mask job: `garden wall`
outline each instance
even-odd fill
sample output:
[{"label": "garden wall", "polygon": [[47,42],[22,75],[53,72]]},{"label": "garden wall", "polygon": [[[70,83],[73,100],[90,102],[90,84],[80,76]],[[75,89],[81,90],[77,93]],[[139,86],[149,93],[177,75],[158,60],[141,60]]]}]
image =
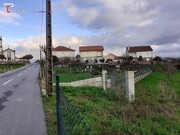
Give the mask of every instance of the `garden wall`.
[{"label": "garden wall", "polygon": [[101,77],[97,77],[95,78],[88,79],[77,81],[76,81],[68,83],[60,83],[60,86],[89,86],[102,87],[102,81]]}]

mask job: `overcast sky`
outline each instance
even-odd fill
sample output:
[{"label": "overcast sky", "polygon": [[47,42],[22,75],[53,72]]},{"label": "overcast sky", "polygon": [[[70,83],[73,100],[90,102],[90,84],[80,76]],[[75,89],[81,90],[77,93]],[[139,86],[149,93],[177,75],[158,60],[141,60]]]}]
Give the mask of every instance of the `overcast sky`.
[{"label": "overcast sky", "polygon": [[[158,55],[162,57],[180,57],[180,0],[52,0],[52,7],[53,13],[52,17],[53,27],[52,31],[53,33],[53,46],[64,45],[77,50],[76,53],[78,53],[78,45],[103,45],[105,49],[104,54],[113,53],[119,56],[125,54],[125,47],[129,46],[150,45],[154,48],[154,56]],[[33,0],[29,1],[25,0],[0,0],[0,33],[3,37],[3,47],[5,50],[8,46],[11,48],[16,50],[16,55],[19,57],[26,54],[33,54],[35,58],[39,58],[39,44],[45,44],[45,13],[43,19],[43,28],[41,31],[41,13],[33,12],[31,11],[38,11],[42,9],[42,0]],[[14,7],[9,9],[12,11],[23,10],[27,11],[24,13],[16,12],[18,13],[6,13],[5,10],[4,3],[13,3]]]}]

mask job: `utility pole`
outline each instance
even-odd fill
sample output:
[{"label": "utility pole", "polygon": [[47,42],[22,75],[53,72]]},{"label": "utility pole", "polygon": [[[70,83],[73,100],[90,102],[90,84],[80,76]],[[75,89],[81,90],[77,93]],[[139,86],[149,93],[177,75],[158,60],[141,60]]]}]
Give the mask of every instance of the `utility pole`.
[{"label": "utility pole", "polygon": [[46,47],[47,55],[46,53],[47,57],[47,78],[46,76],[47,80],[46,85],[47,85],[46,89],[48,97],[49,96],[51,96],[53,91],[53,81],[52,77],[53,69],[52,52],[52,31],[51,16],[51,0],[46,0]]},{"label": "utility pole", "polygon": [[[41,47],[40,50],[40,62],[42,59],[42,54]],[[40,47],[40,45],[38,46]]]},{"label": "utility pole", "polygon": [[[42,76],[43,77],[45,77],[45,80],[47,84],[47,76],[46,78],[47,74],[46,70],[47,66],[47,65],[46,62],[47,63],[46,60],[47,62],[47,57],[46,53],[47,55],[46,50],[46,46],[44,45],[39,44],[41,45],[39,45],[40,49],[40,61],[42,65],[43,69],[40,69],[43,71]],[[43,51],[45,55],[45,64],[44,61],[42,58],[42,53]],[[47,85],[46,84],[46,89],[47,89]],[[47,92],[47,91],[46,90],[46,92]]]}]

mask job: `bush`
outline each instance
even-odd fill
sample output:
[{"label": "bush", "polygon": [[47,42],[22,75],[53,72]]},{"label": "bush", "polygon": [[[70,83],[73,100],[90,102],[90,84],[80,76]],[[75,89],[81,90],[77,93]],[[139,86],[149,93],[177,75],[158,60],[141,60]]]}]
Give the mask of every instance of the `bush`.
[{"label": "bush", "polygon": [[101,73],[98,69],[94,68],[93,67],[90,71],[91,74],[94,75],[100,75]]}]

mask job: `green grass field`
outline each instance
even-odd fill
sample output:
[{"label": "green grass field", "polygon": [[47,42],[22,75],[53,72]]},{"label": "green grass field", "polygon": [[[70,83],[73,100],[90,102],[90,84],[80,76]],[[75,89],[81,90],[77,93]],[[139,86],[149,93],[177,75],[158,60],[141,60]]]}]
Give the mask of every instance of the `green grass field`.
[{"label": "green grass field", "polygon": [[[126,103],[124,99],[119,97],[113,93],[109,93],[104,91],[100,88],[92,87],[76,87],[78,88],[70,87],[65,87],[63,88],[68,97],[78,106],[81,111],[83,116],[96,135],[117,135],[126,134],[139,135],[137,134],[146,135],[150,135],[154,134],[161,135],[179,135],[180,133],[180,72],[177,72],[168,78],[165,73],[159,72],[153,72],[153,73],[141,81],[136,84],[136,101],[131,104]],[[55,104],[55,98],[53,97],[50,99],[44,98],[45,109],[48,127],[49,135],[55,135],[52,131],[56,129]]]},{"label": "green grass field", "polygon": [[23,66],[22,64],[0,64],[0,73],[4,73],[15,69],[19,68]]},{"label": "green grass field", "polygon": [[83,71],[83,68],[75,67],[70,67],[72,68],[68,67],[54,67],[53,69],[54,71],[53,80],[55,83],[55,76],[58,75],[59,75],[60,79],[60,82],[66,83],[64,82],[70,82],[82,80],[91,78],[96,77],[92,75],[88,72]]},{"label": "green grass field", "polygon": [[[81,80],[88,79],[93,77],[90,73],[86,72],[73,73],[67,72],[66,73],[62,73],[58,74],[60,78],[60,82],[71,82]],[[55,81],[55,76],[57,75],[54,75],[54,83]]]}]

